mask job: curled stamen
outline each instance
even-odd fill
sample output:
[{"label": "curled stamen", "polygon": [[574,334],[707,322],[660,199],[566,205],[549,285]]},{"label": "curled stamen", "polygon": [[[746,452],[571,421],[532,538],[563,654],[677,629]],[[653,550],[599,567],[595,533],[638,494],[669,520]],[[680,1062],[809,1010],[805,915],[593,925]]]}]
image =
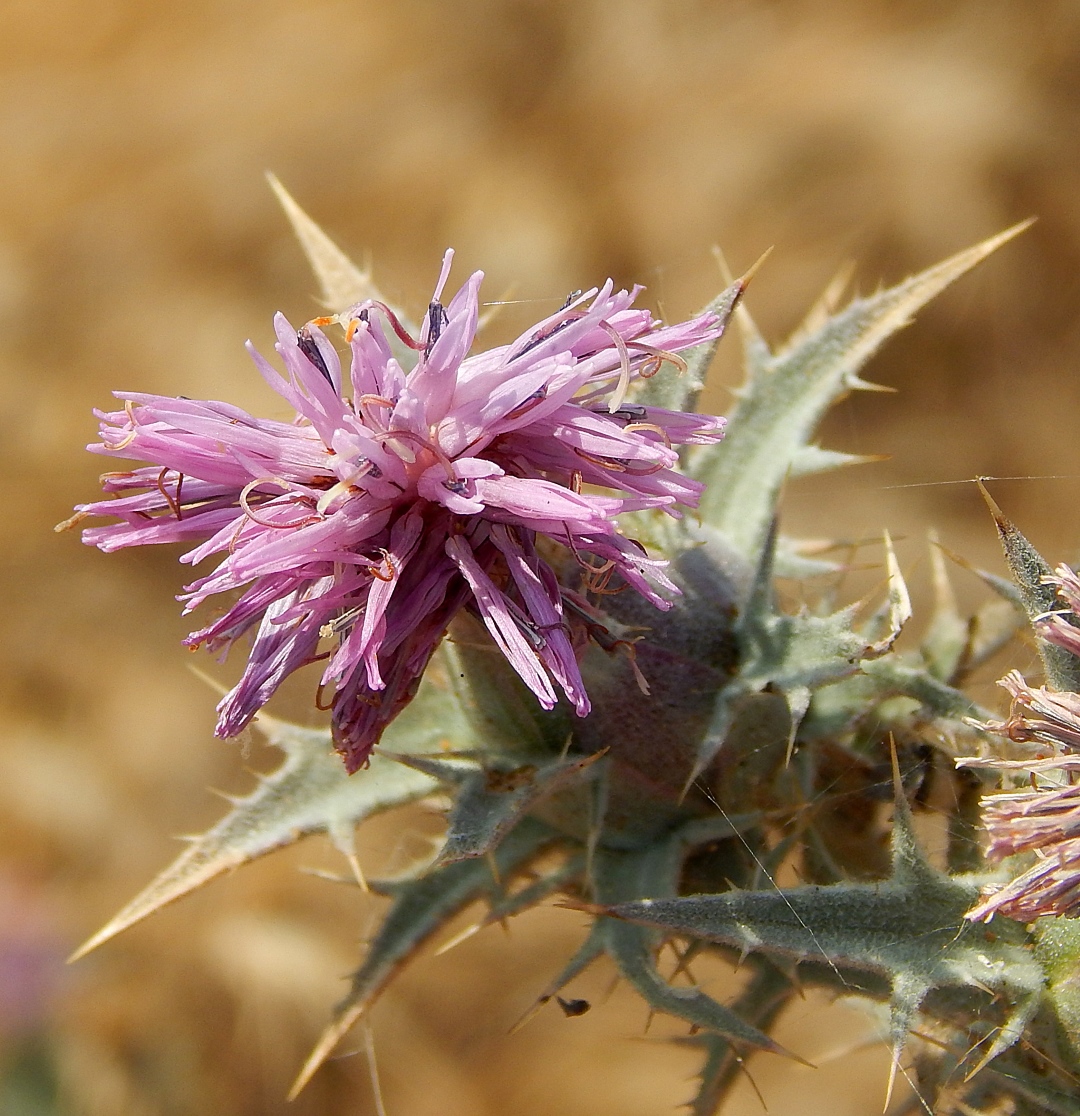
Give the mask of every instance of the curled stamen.
[{"label": "curled stamen", "polygon": [[[413,441],[429,451],[446,472],[449,480],[454,482],[458,479],[454,471],[452,463],[442,450],[434,443],[409,430],[393,430],[374,434],[372,439],[383,444],[389,441],[404,439]],[[409,464],[415,463],[417,457],[407,458],[400,454]]]},{"label": "curled stamen", "polygon": [[609,590],[609,586],[614,575],[614,567],[593,573],[586,574],[584,578],[587,591],[595,595],[614,595],[620,590]]},{"label": "curled stamen", "polygon": [[621,461],[622,468],[619,470],[630,476],[636,476],[643,477],[652,475],[666,468],[663,462],[657,462],[651,465],[641,468],[635,468],[632,463],[625,461]]},{"label": "curled stamen", "polygon": [[127,432],[123,439],[115,445],[107,447],[110,452],[117,452],[124,449],[133,442],[137,436],[139,427],[134,414],[134,406],[132,400],[126,400],[124,409],[131,424],[131,430]]},{"label": "curled stamen", "polygon": [[665,429],[655,424],[644,422],[633,422],[628,424],[623,428],[624,433],[635,432],[641,430],[649,430],[658,434],[669,449],[673,447],[669,437]]},{"label": "curled stamen", "polygon": [[360,395],[357,399],[357,405],[363,407],[375,405],[380,405],[392,409],[395,405],[394,401],[378,395],[369,393]]},{"label": "curled stamen", "polygon": [[316,690],[315,705],[318,710],[323,711],[327,711],[332,710],[336,696],[336,691],[329,704],[323,704],[323,696],[324,690],[327,684],[320,682]]},{"label": "curled stamen", "polygon": [[398,318],[394,311],[383,302],[376,300],[371,300],[367,305],[381,310],[387,318],[389,323],[400,340],[410,348],[416,351],[420,351],[425,347],[422,343],[413,339]]},{"label": "curled stamen", "polygon": [[[238,502],[249,519],[261,526],[273,529],[291,529],[300,527],[319,521],[322,517],[318,515],[306,517],[300,520],[288,523],[274,523],[259,518],[253,511],[248,502],[248,498],[253,489],[263,484],[273,484],[281,486],[285,491],[290,491],[290,486],[280,479],[272,477],[264,477],[255,479],[247,484],[239,494]],[[230,553],[235,545],[239,532],[239,528],[230,545]]]},{"label": "curled stamen", "polygon": [[388,573],[384,575],[378,566],[367,566],[367,572],[373,577],[385,583],[392,582],[398,575],[398,571],[391,555],[385,548],[379,548],[388,571]]},{"label": "curled stamen", "polygon": [[171,497],[164,487],[164,481],[169,469],[166,467],[161,470],[156,479],[156,485],[169,507],[171,512],[178,521],[182,520],[182,507],[180,501],[184,474],[178,472],[175,498]]},{"label": "curled stamen", "polygon": [[680,375],[685,374],[688,366],[685,360],[677,354],[651,346],[639,341],[631,341],[627,343],[629,347],[651,354],[651,359],[638,368],[638,375],[643,378],[650,378],[656,374],[666,361],[676,366]]},{"label": "curled stamen", "polygon": [[607,320],[602,320],[598,324],[613,340],[618,351],[620,359],[619,379],[608,405],[608,413],[612,414],[619,410],[623,404],[630,384],[631,369],[630,364],[630,357],[626,342],[615,328]]},{"label": "curled stamen", "polygon": [[577,547],[572,536],[567,533],[567,544],[574,558],[577,565],[584,570],[597,575],[605,573],[614,568],[616,563],[611,558],[598,567],[594,566],[585,559]]},{"label": "curled stamen", "polygon": [[619,459],[612,459],[595,456],[585,451],[578,447],[574,447],[574,452],[579,456],[603,469],[614,472],[628,472],[626,467]]}]

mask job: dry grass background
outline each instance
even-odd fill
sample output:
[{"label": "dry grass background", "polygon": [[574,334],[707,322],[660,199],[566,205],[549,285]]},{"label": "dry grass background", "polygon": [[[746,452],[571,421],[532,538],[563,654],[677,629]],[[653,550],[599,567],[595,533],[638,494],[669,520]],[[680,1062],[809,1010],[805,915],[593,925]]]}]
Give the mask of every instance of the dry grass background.
[{"label": "dry grass background", "polygon": [[[271,168],[346,248],[371,255],[384,290],[414,310],[424,306],[445,245],[458,247],[458,276],[485,267],[488,296],[545,301],[509,310],[491,332],[498,337],[604,276],[643,283],[668,317],[687,315],[717,289],[714,242],[738,270],[776,244],[750,303],[767,336],[781,338],[832,274],[851,259],[862,289],[902,276],[1032,213],[1039,224],[944,297],[878,359],[871,374],[901,393],[852,399],[828,423],[831,445],[891,460],[799,488],[789,500],[789,522],[810,533],[906,535],[905,563],[917,568],[927,525],[978,562],[997,563],[989,522],[970,484],[890,488],[989,475],[1055,477],[997,484],[998,499],[1049,556],[1075,556],[1080,338],[1080,6],[1072,0],[475,0],[452,4],[417,1],[196,0],[165,6],[126,0],[7,0],[0,8],[0,281],[4,603],[0,706],[0,1107],[6,1113],[254,1116],[287,1111],[282,1096],[356,958],[375,903],[297,871],[302,865],[334,866],[332,852],[313,841],[257,865],[141,926],[70,970],[58,962],[178,851],[170,835],[206,826],[222,809],[204,788],[247,786],[239,747],[211,740],[213,696],[188,672],[173,595],[183,579],[169,550],[103,556],[50,529],[94,489],[100,463],[81,452],[112,386],[229,399],[260,411],[272,405],[241,349],[246,336],[268,346],[272,311],[312,317],[314,285],[262,178]],[[665,1113],[687,1096],[694,1055],[643,1031],[645,1011],[602,970],[581,985],[598,1006],[576,1021],[549,1012],[512,1038],[506,1029],[578,940],[579,918],[551,909],[415,966],[375,1009],[373,1025],[390,1116]],[[814,1071],[761,1056],[752,1065],[772,1114],[880,1112],[886,1053],[873,1045]],[[813,1060],[870,1032],[862,1014],[809,1000],[785,1021],[781,1039]],[[289,1111],[299,1115],[373,1112],[362,1057],[335,1060]],[[377,822],[362,854],[371,872],[401,862],[423,822]],[[737,344],[726,343],[710,402],[722,410],[737,379]],[[278,707],[309,720],[306,685]],[[761,1111],[747,1088],[727,1114]],[[270,762],[255,742],[248,763]]]}]

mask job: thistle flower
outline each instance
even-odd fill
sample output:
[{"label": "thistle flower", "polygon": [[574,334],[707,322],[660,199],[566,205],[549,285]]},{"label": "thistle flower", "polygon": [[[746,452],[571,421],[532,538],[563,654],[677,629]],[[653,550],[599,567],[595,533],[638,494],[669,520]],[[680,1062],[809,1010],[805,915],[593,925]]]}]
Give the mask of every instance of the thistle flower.
[{"label": "thistle flower", "polygon": [[958,760],[958,765],[1004,768],[1026,773],[1031,778],[1032,789],[993,795],[984,800],[982,815],[990,840],[987,857],[993,861],[1024,852],[1035,852],[1037,863],[1004,886],[988,888],[982,901],[966,913],[969,920],[987,920],[997,912],[1026,923],[1045,915],[1080,915],[1080,785],[1044,780],[1065,778],[1080,770],[1080,695],[1070,692],[1056,692],[1029,687],[1015,670],[999,682],[1013,697],[1010,715],[1005,721],[988,723],[982,727],[1019,743],[1033,742],[1041,746],[1041,755],[1026,759],[1008,760],[968,757]]},{"label": "thistle flower", "polygon": [[[508,345],[469,356],[478,321],[480,271],[472,275],[445,308],[441,300],[453,255],[448,250],[426,318],[415,341],[388,307],[372,299],[296,330],[279,313],[274,326],[284,377],[248,343],[254,362],[268,383],[297,413],[292,423],[258,418],[226,403],[117,391],[123,409],[101,413],[101,440],[90,451],[151,464],[101,478],[109,499],[78,506],[67,527],[87,517],[114,516],[119,522],[84,529],[83,541],[105,551],[151,543],[195,542],[180,560],[191,565],[218,556],[217,568],[185,587],[185,614],[213,596],[241,591],[231,606],[184,642],[222,653],[250,630],[255,633],[242,678],[218,705],[217,736],[238,735],[291,671],[319,659],[325,662],[319,691],[332,688],[333,736],[350,772],[363,765],[385,727],[413,696],[424,668],[456,613],[465,607],[479,614],[498,647],[545,709],[555,706],[559,687],[580,717],[590,708],[577,661],[591,609],[584,595],[558,580],[536,545],[540,537],[559,545],[582,567],[585,593],[620,580],[662,609],[678,591],[659,562],[615,528],[622,511],[695,507],[703,486],[677,472],[676,445],[712,443],[722,438],[724,419],[634,405],[625,399],[632,380],[652,375],[679,351],[719,337],[724,323],[710,313],[668,328],[632,305],[639,289],[615,292],[612,283],[571,297],[561,309]],[[346,385],[337,351],[320,327],[342,325],[352,360]],[[386,327],[419,356],[409,372],[392,355]]]}]

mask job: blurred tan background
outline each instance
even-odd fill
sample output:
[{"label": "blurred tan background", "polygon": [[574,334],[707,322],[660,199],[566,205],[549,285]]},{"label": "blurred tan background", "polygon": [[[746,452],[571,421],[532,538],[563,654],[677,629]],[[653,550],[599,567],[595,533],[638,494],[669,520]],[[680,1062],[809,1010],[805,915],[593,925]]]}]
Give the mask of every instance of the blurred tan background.
[{"label": "blurred tan background", "polygon": [[[369,253],[386,294],[417,312],[425,306],[446,244],[458,248],[457,278],[484,267],[487,298],[520,298],[489,331],[495,341],[545,314],[571,290],[611,277],[648,284],[647,298],[671,319],[689,314],[719,289],[714,243],[738,271],[775,244],[749,303],[766,336],[781,339],[836,270],[854,260],[859,289],[895,280],[1030,214],[1039,223],[932,306],[874,362],[870,377],[900,391],[850,400],[828,422],[829,445],[891,459],[792,490],[787,523],[810,535],[895,533],[917,585],[929,524],[957,551],[1000,569],[988,518],[970,482],[974,474],[1035,478],[992,485],[1000,502],[1050,558],[1076,557],[1080,337],[1080,4],[1070,0],[468,0],[462,3],[197,0],[166,6],[123,0],[8,0],[0,6],[0,430],[4,488],[0,775],[0,1112],[22,1114],[345,1114],[374,1112],[363,1056],[334,1060],[292,1108],[282,1097],[355,962],[377,904],[299,870],[338,867],[331,849],[313,841],[260,863],[157,916],[68,970],[59,961],[178,852],[174,835],[206,827],[225,808],[205,788],[244,790],[269,753],[211,739],[213,696],[189,671],[175,595],[185,578],[171,549],[103,556],[50,529],[95,492],[101,462],[82,452],[112,387],[229,399],[263,413],[275,405],[241,349],[246,336],[268,348],[276,308],[301,321],[317,313],[313,282],[262,177],[269,168],[358,259]],[[644,1009],[601,968],[575,989],[597,1003],[581,1020],[546,1012],[514,1037],[506,1031],[579,940],[580,918],[550,909],[416,965],[375,1009],[373,1030],[389,1116],[664,1114],[689,1096],[696,1054],[663,1041],[680,1030],[658,1020],[646,1036]],[[868,1015],[809,999],[785,1020],[780,1037],[821,1069],[757,1057],[750,1066],[773,1115],[879,1113],[888,1058],[879,1042],[831,1063],[825,1056],[874,1033]],[[421,844],[419,818],[374,823],[361,854],[370,874],[394,867]],[[737,378],[737,341],[727,341],[708,402],[723,411]],[[307,684],[283,696],[277,710],[311,722]],[[741,1086],[726,1115],[761,1112],[750,1088]]]}]

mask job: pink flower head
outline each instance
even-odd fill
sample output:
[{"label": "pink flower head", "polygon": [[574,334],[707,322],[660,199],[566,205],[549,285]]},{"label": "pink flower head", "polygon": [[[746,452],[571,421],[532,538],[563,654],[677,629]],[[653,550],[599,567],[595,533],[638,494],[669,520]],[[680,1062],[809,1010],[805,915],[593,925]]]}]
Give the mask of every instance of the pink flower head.
[{"label": "pink flower head", "polygon": [[[653,374],[679,351],[718,338],[724,324],[711,313],[668,327],[632,305],[638,291],[614,291],[612,283],[569,299],[564,307],[508,345],[468,356],[477,326],[481,273],[474,273],[444,308],[441,299],[453,255],[449,251],[419,337],[413,341],[387,307],[373,300],[295,330],[280,313],[274,324],[284,377],[248,343],[259,372],[297,413],[292,423],[258,418],[225,403],[117,391],[123,410],[99,414],[102,440],[90,451],[152,464],[102,477],[109,499],[79,506],[70,524],[89,516],[114,516],[119,522],[85,529],[82,540],[105,551],[147,543],[194,542],[180,560],[191,565],[216,556],[216,568],[185,587],[185,613],[214,595],[240,593],[225,610],[185,642],[222,652],[250,630],[254,635],[244,675],[218,706],[217,736],[237,735],[293,669],[317,660],[325,661],[320,690],[332,691],[333,736],[350,772],[363,765],[387,724],[412,698],[427,663],[454,616],[463,606],[478,614],[506,658],[546,709],[555,706],[560,688],[581,717],[590,711],[569,622],[582,599],[559,581],[536,547],[539,535],[562,547],[585,570],[584,588],[600,588],[616,577],[663,609],[676,589],[658,561],[616,530],[615,516],[622,511],[697,505],[702,485],[678,473],[675,445],[716,443],[723,435],[723,418],[677,413],[625,402],[630,382]],[[319,327],[333,323],[344,326],[351,359],[347,382],[335,348]],[[387,326],[419,356],[407,372],[391,353]]]},{"label": "pink flower head", "polygon": [[1031,788],[984,797],[981,816],[989,837],[988,859],[999,860],[1025,852],[1035,853],[1036,862],[1007,883],[988,885],[980,902],[965,914],[969,920],[989,920],[996,912],[1026,923],[1047,915],[1076,916],[1080,911],[1080,786],[1070,781],[1080,769],[1080,694],[1029,687],[1018,672],[1011,672],[999,682],[1013,697],[1008,719],[983,725],[984,729],[1007,737],[1015,743],[1032,745],[1039,751],[1030,758],[963,757],[956,762],[965,767],[992,767],[1028,775]]}]

